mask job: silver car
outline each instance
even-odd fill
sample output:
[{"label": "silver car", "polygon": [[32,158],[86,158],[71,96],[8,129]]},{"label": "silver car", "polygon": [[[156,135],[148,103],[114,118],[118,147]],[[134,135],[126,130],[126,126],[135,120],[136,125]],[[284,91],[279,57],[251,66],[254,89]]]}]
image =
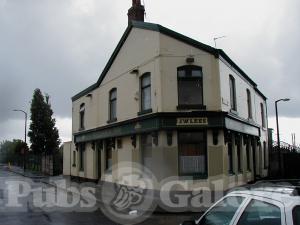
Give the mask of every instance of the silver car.
[{"label": "silver car", "polygon": [[186,221],[181,224],[184,225],[300,225],[300,188],[294,186],[280,185],[271,185],[267,186],[260,186],[250,189],[251,190],[236,191],[230,193],[217,202],[209,209],[196,221]]}]

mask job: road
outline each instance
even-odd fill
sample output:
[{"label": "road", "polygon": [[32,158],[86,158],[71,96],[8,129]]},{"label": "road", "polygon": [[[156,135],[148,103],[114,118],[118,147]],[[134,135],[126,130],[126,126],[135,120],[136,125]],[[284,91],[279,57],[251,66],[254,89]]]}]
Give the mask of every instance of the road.
[{"label": "road", "polygon": [[[3,202],[7,202],[6,196],[2,193],[7,193],[8,189],[6,182],[11,179],[15,179],[19,181],[25,181],[26,179],[24,177],[8,171],[0,167],[0,204],[1,208],[0,215],[0,224],[3,225],[72,225],[93,225],[95,224],[104,225],[117,224],[109,219],[98,209],[92,212],[63,212],[58,210],[51,212],[46,211],[42,209],[32,209],[32,202],[27,202],[23,209],[27,212],[11,212],[11,210],[7,210],[4,206]],[[139,224],[147,225],[174,224],[178,224],[183,221],[198,217],[196,214],[170,214],[162,213],[160,214],[154,214],[146,220]],[[34,188],[45,187],[47,188],[47,184],[42,183],[38,180],[35,180],[33,184],[30,185]],[[34,195],[31,192],[30,195]]]}]

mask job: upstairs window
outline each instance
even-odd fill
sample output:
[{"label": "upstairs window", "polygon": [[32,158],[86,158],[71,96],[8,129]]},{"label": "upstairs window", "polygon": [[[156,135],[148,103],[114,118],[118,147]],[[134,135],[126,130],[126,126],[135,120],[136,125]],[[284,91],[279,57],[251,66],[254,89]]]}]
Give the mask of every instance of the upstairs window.
[{"label": "upstairs window", "polygon": [[263,103],[260,103],[261,113],[261,119],[262,127],[264,127],[265,129],[266,125],[265,116],[265,112]]},{"label": "upstairs window", "polygon": [[141,78],[140,82],[141,86],[141,111],[151,110],[151,78],[150,73],[145,73]]},{"label": "upstairs window", "polygon": [[118,118],[116,116],[117,104],[117,89],[115,88],[111,90],[109,94],[109,121],[114,121]]},{"label": "upstairs window", "polygon": [[235,79],[231,74],[229,77],[230,96],[231,111],[232,110],[237,111],[236,96],[236,92]]},{"label": "upstairs window", "polygon": [[178,107],[181,108],[203,108],[203,77],[202,68],[197,66],[182,66],[177,69],[178,87]]},{"label": "upstairs window", "polygon": [[79,121],[80,119],[79,123],[79,127],[80,129],[84,129],[85,114],[85,105],[83,102],[80,106],[79,115]]},{"label": "upstairs window", "polygon": [[252,119],[252,107],[251,94],[249,89],[247,89],[247,99],[248,113],[248,118],[251,119]]}]

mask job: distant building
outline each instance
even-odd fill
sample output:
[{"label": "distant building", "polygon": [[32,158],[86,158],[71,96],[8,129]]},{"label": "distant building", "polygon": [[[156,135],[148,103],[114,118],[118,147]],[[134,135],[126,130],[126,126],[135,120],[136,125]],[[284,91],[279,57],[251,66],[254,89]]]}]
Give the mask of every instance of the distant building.
[{"label": "distant building", "polygon": [[268,140],[266,98],[258,89],[256,83],[221,50],[211,47],[157,24],[143,22],[144,8],[137,0],[129,11],[129,24],[97,82],[73,97],[72,120],[73,141],[64,145],[64,174],[91,180],[99,180],[104,173],[115,173],[108,168],[121,161],[138,162],[149,168],[159,180],[172,176],[191,176],[193,185],[207,185],[216,178],[223,178],[227,188],[251,181],[256,177],[265,177],[268,172]]}]

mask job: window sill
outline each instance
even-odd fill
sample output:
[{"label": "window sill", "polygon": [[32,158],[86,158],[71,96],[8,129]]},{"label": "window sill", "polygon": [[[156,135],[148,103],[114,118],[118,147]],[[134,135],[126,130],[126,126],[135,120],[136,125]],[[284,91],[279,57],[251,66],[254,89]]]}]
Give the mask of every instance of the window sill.
[{"label": "window sill", "polygon": [[192,105],[186,104],[188,105],[179,105],[177,106],[177,110],[188,110],[195,109],[202,110],[206,110],[206,106],[204,105],[197,104],[195,105],[190,104]]},{"label": "window sill", "polygon": [[137,113],[138,116],[143,115],[150,113],[152,113],[153,112],[151,108],[150,109],[144,110],[141,111]]},{"label": "window sill", "polygon": [[179,174],[179,179],[182,180],[204,180],[208,179],[208,175],[206,174],[181,174],[180,176]]},{"label": "window sill", "polygon": [[230,112],[235,115],[238,115],[238,112],[236,110],[232,109],[230,109]]},{"label": "window sill", "polygon": [[79,131],[81,131],[85,130],[85,127],[81,127],[80,129],[79,127]]},{"label": "window sill", "polygon": [[113,118],[115,119],[108,120],[107,123],[109,124],[117,121],[117,118]]}]

